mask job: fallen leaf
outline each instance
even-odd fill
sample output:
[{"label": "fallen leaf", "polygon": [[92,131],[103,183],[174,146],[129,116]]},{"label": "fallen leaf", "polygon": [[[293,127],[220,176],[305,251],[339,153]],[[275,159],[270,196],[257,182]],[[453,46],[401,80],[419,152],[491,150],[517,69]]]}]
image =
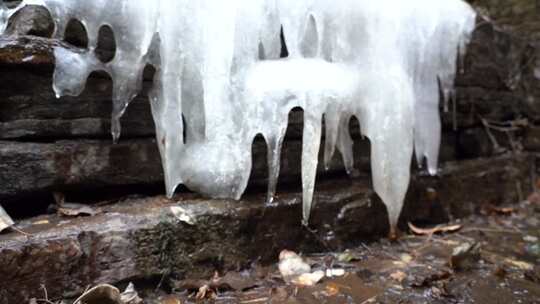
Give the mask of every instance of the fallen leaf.
[{"label": "fallen leaf", "polygon": [[437,269],[429,268],[423,271],[418,274],[412,276],[411,284],[410,285],[414,287],[431,287],[434,283],[442,280],[446,280],[451,278],[452,274],[449,270],[445,269]]},{"label": "fallen leaf", "polygon": [[297,277],[303,274],[310,273],[311,269],[310,265],[305,262],[299,255],[292,251],[286,250],[282,250],[279,256],[279,262],[278,267],[281,274],[284,280],[288,282]]},{"label": "fallen leaf", "polygon": [[480,258],[480,244],[476,243],[475,244],[467,243],[463,243],[453,249],[451,258],[449,263],[452,268],[458,270],[466,270],[472,268],[477,262]]},{"label": "fallen leaf", "polygon": [[332,278],[333,277],[339,277],[344,276],[346,272],[344,271],[346,270],[338,268],[335,268],[331,269],[327,269],[326,272],[326,277]]},{"label": "fallen leaf", "polygon": [[180,221],[192,226],[196,224],[196,220],[195,217],[191,211],[186,209],[179,206],[171,206],[170,209],[174,216]]},{"label": "fallen leaf", "polygon": [[11,218],[3,208],[4,207],[0,206],[0,232],[14,225],[14,221]]},{"label": "fallen leaf", "polygon": [[160,297],[159,304],[182,304],[181,300],[175,296],[171,295],[166,296],[161,298]]},{"label": "fallen leaf", "polygon": [[523,240],[530,243],[535,243],[539,241],[538,237],[529,235],[527,235],[523,237]]},{"label": "fallen leaf", "polygon": [[482,214],[489,215],[510,215],[516,212],[517,210],[516,208],[510,207],[499,207],[489,204],[483,206],[482,210]]},{"label": "fallen leaf", "polygon": [[92,288],[87,291],[76,300],[73,304],[100,304],[104,303],[119,304],[123,304],[121,301],[121,295],[119,290],[115,287],[111,285],[107,284],[101,284]]},{"label": "fallen leaf", "polygon": [[341,253],[337,256],[337,260],[340,262],[344,263],[348,263],[359,259],[348,250],[347,250],[342,253]]},{"label": "fallen leaf", "polygon": [[45,225],[50,223],[49,220],[41,220],[33,222],[33,225]]},{"label": "fallen leaf", "polygon": [[120,303],[127,304],[140,304],[144,301],[138,296],[138,294],[133,283],[130,282],[124,291],[120,296],[122,302]]},{"label": "fallen leaf", "polygon": [[74,203],[65,203],[58,207],[58,213],[65,216],[78,216],[83,215],[94,216],[99,213],[99,211],[87,205]]},{"label": "fallen leaf", "polygon": [[65,203],[65,194],[58,192],[54,192],[53,194],[56,204],[57,208],[57,212],[61,215],[73,217],[83,215],[93,216],[99,213],[99,211],[87,205],[75,203]]},{"label": "fallen leaf", "polygon": [[334,283],[328,283],[325,288],[325,289],[327,296],[333,296],[337,295],[340,291],[340,289],[338,285]]},{"label": "fallen leaf", "polygon": [[196,299],[201,300],[212,296],[213,292],[209,285],[205,285],[201,287],[200,287],[195,297]]},{"label": "fallen leaf", "polygon": [[442,290],[436,287],[431,287],[431,290],[430,288],[429,293],[430,297],[436,298],[440,299],[443,295],[443,291]]},{"label": "fallen leaf", "polygon": [[516,212],[516,208],[508,207],[497,207],[493,209],[495,212],[500,214],[507,215],[511,214],[515,212]]},{"label": "fallen leaf", "polygon": [[439,225],[432,228],[420,228],[415,226],[411,223],[409,221],[408,225],[411,230],[412,231],[416,234],[421,235],[432,235],[436,233],[440,233],[453,232],[460,230],[462,227],[462,225],[451,225],[447,226]]},{"label": "fallen leaf", "polygon": [[401,271],[396,271],[390,275],[390,279],[391,278],[396,281],[400,283],[408,276],[403,272]]},{"label": "fallen leaf", "polygon": [[522,270],[530,270],[534,269],[534,266],[532,264],[522,261],[515,260],[508,258],[507,258],[503,261],[506,263],[510,265],[518,268]]},{"label": "fallen leaf", "polygon": [[401,254],[400,258],[403,263],[409,264],[413,259],[413,258],[410,254],[404,253],[405,254]]},{"label": "fallen leaf", "polygon": [[306,287],[313,286],[323,279],[325,275],[325,272],[321,270],[310,273],[305,273],[298,276],[292,279],[291,282],[296,285]]}]

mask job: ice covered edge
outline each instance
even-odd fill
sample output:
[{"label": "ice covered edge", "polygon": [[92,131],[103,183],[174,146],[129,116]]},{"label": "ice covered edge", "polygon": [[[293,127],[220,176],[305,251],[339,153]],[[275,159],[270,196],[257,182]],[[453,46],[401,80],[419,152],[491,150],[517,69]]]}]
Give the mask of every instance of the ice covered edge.
[{"label": "ice covered edge", "polygon": [[[94,70],[105,70],[113,79],[113,138],[118,139],[120,132],[119,120],[131,100],[140,90],[142,71],[147,64],[154,65],[157,71],[150,99],[163,166],[168,196],[181,183],[210,196],[239,198],[245,189],[251,168],[251,143],[256,134],[262,134],[268,143],[269,181],[268,201],[272,200],[279,171],[279,159],[289,111],[295,107],[304,108],[305,122],[302,157],[303,217],[307,223],[311,211],[323,116],[326,123],[325,160],[329,160],[336,149],[341,153],[348,171],[352,169],[352,141],[348,132],[348,120],[354,115],[360,120],[362,132],[371,140],[374,188],[387,206],[392,228],[396,225],[408,186],[413,148],[420,164],[426,159],[429,173],[436,173],[440,140],[439,87],[446,99],[452,97],[457,58],[464,50],[475,24],[475,11],[462,0],[447,1],[351,0],[332,1],[242,0],[224,2],[216,0],[187,1],[165,0],[151,2],[144,0],[91,1],[69,0],[26,0],[13,10],[0,4],[0,31],[4,27],[10,15],[26,5],[42,5],[48,9],[56,24],[55,37],[62,39],[68,22],[72,19],[81,20],[88,34],[89,48],[76,53],[59,48],[55,50],[57,65],[54,77],[56,95],[78,95],[84,87],[87,76]],[[95,55],[99,30],[104,25],[111,26],[115,35],[117,48],[115,58],[104,64]],[[286,59],[279,59],[281,26],[291,55]]]}]

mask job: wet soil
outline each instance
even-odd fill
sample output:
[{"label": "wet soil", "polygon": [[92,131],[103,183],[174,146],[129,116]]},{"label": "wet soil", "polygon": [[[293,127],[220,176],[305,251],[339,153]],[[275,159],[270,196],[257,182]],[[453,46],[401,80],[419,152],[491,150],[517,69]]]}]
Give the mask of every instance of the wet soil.
[{"label": "wet soil", "polygon": [[508,303],[540,303],[540,195],[532,194],[528,200],[508,208],[485,205],[478,209],[476,215],[451,223],[460,227],[458,231],[429,234],[415,234],[411,231],[403,234],[396,242],[385,239],[343,252],[328,252],[303,256],[313,269],[344,269],[346,274],[340,277],[326,278],[312,287],[301,287],[285,283],[282,279],[276,264],[268,266],[254,265],[249,269],[226,273],[217,273],[207,280],[181,280],[165,279],[151,284],[139,282],[139,292],[145,303],[168,304],[177,303],[337,303],[477,303],[481,304]]}]

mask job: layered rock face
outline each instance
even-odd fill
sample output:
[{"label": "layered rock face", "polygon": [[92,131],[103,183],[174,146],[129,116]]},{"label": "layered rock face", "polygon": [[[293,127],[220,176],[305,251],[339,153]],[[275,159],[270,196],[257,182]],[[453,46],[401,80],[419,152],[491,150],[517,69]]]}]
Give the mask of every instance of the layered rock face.
[{"label": "layered rock face", "polygon": [[[0,136],[5,142],[6,161],[0,197],[11,200],[22,194],[28,195],[56,190],[136,184],[158,184],[163,177],[159,171],[159,160],[151,143],[147,148],[135,149],[125,154],[122,162],[115,161],[115,151],[122,150],[121,145],[145,145],[145,138],[150,142],[154,132],[148,103],[144,92],[134,102],[123,119],[124,141],[115,148],[108,140],[111,82],[93,73],[85,92],[79,97],[56,100],[50,87],[53,41],[19,38],[4,38],[2,54],[3,84]],[[465,73],[458,76],[456,102],[443,105],[448,111],[443,114],[443,160],[455,160],[489,155],[500,150],[497,145],[508,145],[505,132],[492,131],[494,137],[504,137],[494,145],[490,135],[485,132],[483,119],[499,123],[528,118],[528,131],[525,146],[532,148],[537,144],[534,136],[539,94],[538,83],[538,44],[537,23],[531,1],[517,2],[511,6],[476,1],[471,3],[487,13],[495,23],[480,21],[474,34],[465,62]],[[7,34],[33,34],[45,36],[51,33],[52,24],[46,11],[36,7],[28,7],[16,15],[7,29]],[[301,139],[302,113],[292,113],[287,136],[291,139],[291,146],[296,146],[295,140]],[[75,44],[85,43],[80,27],[70,26],[66,40]],[[104,54],[114,51],[114,38],[104,35],[100,47]],[[18,156],[30,143],[29,152],[44,149],[42,154],[23,162]],[[144,164],[145,173],[134,172],[130,167],[132,163]],[[255,160],[254,175],[264,179],[265,169],[257,173],[257,168],[264,167]],[[294,175],[300,172],[284,168],[283,176]],[[54,157],[47,150],[60,150]],[[85,147],[73,150],[69,148],[80,144]],[[24,170],[18,170],[18,163],[24,164]],[[81,154],[75,151],[95,151]],[[517,137],[524,134],[512,131]],[[137,139],[138,143],[129,143],[133,139]],[[341,166],[336,159],[335,167]],[[18,175],[26,178],[11,178]],[[35,172],[30,174],[20,172]]]}]

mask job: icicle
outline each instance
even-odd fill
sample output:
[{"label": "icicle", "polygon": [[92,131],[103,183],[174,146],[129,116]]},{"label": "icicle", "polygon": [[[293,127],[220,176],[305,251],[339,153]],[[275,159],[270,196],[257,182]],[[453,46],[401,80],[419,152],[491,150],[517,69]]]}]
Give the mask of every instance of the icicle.
[{"label": "icicle", "polygon": [[340,119],[340,125],[338,135],[338,149],[342,155],[343,162],[347,173],[352,174],[354,167],[353,142],[350,133],[349,126],[350,116],[346,115],[342,115]]},{"label": "icicle", "polygon": [[304,125],[302,153],[301,170],[302,170],[303,202],[303,222],[306,226],[309,220],[312,207],[318,161],[318,157],[321,138],[322,121],[322,113],[315,111],[312,114],[311,111],[306,111],[304,119]]},{"label": "icicle", "polygon": [[2,2],[0,2],[0,34],[4,32],[5,28],[6,28],[10,13],[8,7]]},{"label": "icicle", "polygon": [[[453,93],[458,57],[463,59],[463,52],[474,27],[475,12],[462,0],[435,1],[431,0],[337,0],[236,0],[232,1],[210,0],[116,0],[24,0],[16,9],[9,9],[0,1],[0,33],[5,27],[9,16],[26,5],[41,5],[47,8],[56,24],[55,37],[62,40],[68,21],[76,18],[85,26],[89,43],[87,49],[74,51],[57,48],[55,54],[57,65],[54,76],[54,90],[58,96],[80,94],[90,73],[97,70],[107,71],[113,79],[112,135],[115,141],[120,137],[120,118],[141,86],[143,69],[148,63],[155,67],[156,73],[150,97],[158,144],[162,160],[168,197],[172,196],[179,183],[210,196],[239,198],[244,191],[251,171],[251,145],[256,134],[263,134],[268,146],[269,180],[267,201],[271,202],[275,194],[282,148],[289,112],[296,107],[304,108],[305,118],[302,153],[303,219],[307,224],[312,207],[322,129],[321,120],[325,116],[326,134],[324,162],[327,168],[336,149],[341,153],[346,170],[353,171],[353,144],[349,131],[350,117],[359,118],[362,133],[371,140],[373,187],[387,206],[391,228],[395,229],[409,182],[409,167],[414,149],[419,165],[426,159],[429,172],[436,175],[440,141],[439,92],[443,92],[446,106]],[[103,63],[95,54],[100,28],[106,25],[112,29],[117,47],[114,59]],[[278,59],[281,48],[279,33],[282,26],[289,53],[288,59]]]},{"label": "icicle", "polygon": [[268,146],[268,157],[269,177],[267,199],[267,203],[269,204],[273,202],[276,190],[278,178],[279,177],[280,165],[281,150],[285,135],[287,126],[287,120],[285,120],[278,129],[277,133],[274,135],[270,135],[266,137],[267,142]]},{"label": "icicle", "polygon": [[324,161],[325,169],[328,170],[333,156],[335,151],[336,145],[338,138],[340,123],[340,112],[338,108],[334,107],[329,107],[325,114],[325,132],[326,130],[325,140]]}]

